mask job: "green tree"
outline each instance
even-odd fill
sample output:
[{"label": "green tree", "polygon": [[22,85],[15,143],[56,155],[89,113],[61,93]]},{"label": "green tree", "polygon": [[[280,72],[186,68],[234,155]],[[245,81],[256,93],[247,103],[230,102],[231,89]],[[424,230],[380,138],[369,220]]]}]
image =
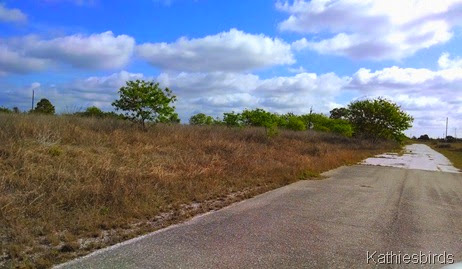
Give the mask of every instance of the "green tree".
[{"label": "green tree", "polygon": [[346,108],[340,107],[342,108],[335,108],[330,111],[330,118],[333,119],[347,119],[348,115],[348,109]]},{"label": "green tree", "polygon": [[159,87],[159,84],[151,81],[138,80],[134,81],[127,81],[125,86],[119,89],[120,98],[111,104],[118,110],[124,111],[126,117],[131,120],[138,122],[145,128],[145,121],[150,121],[156,123],[162,122],[163,123],[179,122],[178,114],[175,111],[175,107],[171,105],[178,100],[177,99],[168,88],[163,89]]},{"label": "green tree", "polygon": [[48,99],[42,98],[37,104],[33,112],[38,113],[44,114],[48,114],[52,115],[55,114],[55,108],[52,104]]},{"label": "green tree", "polygon": [[0,107],[0,113],[10,113],[13,112],[9,109],[4,107]]},{"label": "green tree", "polygon": [[306,130],[306,126],[305,124],[300,118],[296,117],[291,117],[288,119],[287,128],[287,129],[295,131],[302,131]]},{"label": "green tree", "polygon": [[78,112],[74,113],[74,115],[82,117],[87,117],[106,118],[121,119],[125,119],[125,116],[114,112],[105,112],[103,111],[99,108],[95,106],[90,106],[92,107],[88,107],[85,111],[81,112]]},{"label": "green tree", "polygon": [[349,137],[351,137],[353,133],[353,129],[351,124],[347,120],[330,118],[323,114],[317,113],[313,113],[300,116],[304,121],[306,125],[311,124],[314,130],[318,131],[327,132],[331,132],[343,135]]},{"label": "green tree", "polygon": [[210,125],[215,124],[215,119],[211,116],[209,116],[203,113],[199,113],[197,114],[190,117],[189,122],[191,125]]},{"label": "green tree", "polygon": [[264,127],[268,128],[272,126],[277,125],[278,119],[278,115],[271,113],[259,108],[253,110],[249,110],[245,109],[242,113],[241,115],[242,119],[244,125],[251,126],[255,126]]},{"label": "green tree", "polygon": [[412,127],[413,117],[402,111],[398,105],[384,98],[355,101],[349,104],[348,109],[348,119],[351,123],[353,125],[355,134],[370,138],[375,140],[380,139],[392,139],[398,141],[402,141],[405,137],[403,131],[411,127]]},{"label": "green tree", "polygon": [[241,114],[237,113],[236,113],[234,111],[230,113],[224,113],[223,116],[223,123],[229,127],[237,127],[242,126],[242,119]]},{"label": "green tree", "polygon": [[105,113],[99,108],[95,106],[90,106],[92,107],[88,107],[85,111],[80,113],[80,115],[88,117],[104,117],[104,115]]},{"label": "green tree", "polygon": [[302,118],[292,113],[287,113],[287,114],[279,116],[278,125],[280,127],[295,131],[302,131],[306,130],[306,125]]},{"label": "green tree", "polygon": [[417,139],[422,140],[430,140],[430,137],[426,134],[422,135]]}]

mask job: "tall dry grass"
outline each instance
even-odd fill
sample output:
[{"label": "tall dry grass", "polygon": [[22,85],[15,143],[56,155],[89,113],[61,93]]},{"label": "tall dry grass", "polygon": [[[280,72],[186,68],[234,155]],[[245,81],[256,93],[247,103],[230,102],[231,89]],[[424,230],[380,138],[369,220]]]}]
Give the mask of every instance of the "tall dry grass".
[{"label": "tall dry grass", "polygon": [[[390,149],[393,145],[384,143],[380,144],[315,132],[281,132],[279,136],[269,139],[262,128],[241,129],[231,129],[224,127],[201,127],[174,125],[161,125],[150,127],[146,132],[127,122],[118,120],[30,115],[0,115],[0,267],[47,267],[90,251],[181,220],[199,212],[226,205],[229,197],[236,200],[254,195],[342,165],[354,163],[372,154]],[[162,220],[162,216],[168,220],[156,226],[157,220]],[[223,203],[206,203],[222,199]]]}]

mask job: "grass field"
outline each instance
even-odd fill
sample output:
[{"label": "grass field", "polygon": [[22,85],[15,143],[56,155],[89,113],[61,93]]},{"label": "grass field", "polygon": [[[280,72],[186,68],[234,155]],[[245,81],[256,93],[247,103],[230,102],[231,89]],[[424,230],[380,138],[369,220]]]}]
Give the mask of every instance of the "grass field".
[{"label": "grass field", "polygon": [[117,120],[54,116],[0,114],[0,267],[40,267],[45,268],[89,252],[180,221],[200,213],[225,206],[233,202],[250,197],[301,179],[308,179],[324,171],[343,165],[355,163],[373,154],[392,149],[397,145],[386,143],[371,143],[367,141],[342,137],[326,133],[281,131],[277,137],[268,138],[262,128],[234,129],[218,126],[211,127],[172,125],[150,126],[146,132],[128,122]]},{"label": "grass field", "polygon": [[447,157],[453,164],[455,168],[462,169],[462,142],[448,143],[439,143],[435,141],[435,142],[432,143],[428,143],[431,147]]}]

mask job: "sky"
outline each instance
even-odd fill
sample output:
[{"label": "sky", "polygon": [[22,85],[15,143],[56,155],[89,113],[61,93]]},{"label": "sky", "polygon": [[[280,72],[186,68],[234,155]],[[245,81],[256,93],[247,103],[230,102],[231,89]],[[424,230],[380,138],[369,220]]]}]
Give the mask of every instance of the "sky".
[{"label": "sky", "polygon": [[449,120],[449,135],[456,135],[457,129],[462,133],[462,0],[292,0],[288,1],[276,0],[228,1],[208,0],[0,0],[0,106],[28,110],[31,106],[31,92],[35,91],[36,99],[48,98],[60,113],[70,113],[84,110],[87,106],[97,106],[107,111],[113,110],[111,104],[118,96],[118,90],[128,80],[140,79],[154,80],[171,89],[179,99],[175,105],[182,121],[186,124],[191,115],[201,112],[220,117],[223,112],[260,108],[279,113],[308,113],[311,107],[316,112],[328,114],[331,109],[348,105],[351,101],[369,98],[384,97],[400,105],[402,109],[415,118],[412,128],[405,133],[413,137],[428,134],[433,137],[444,137],[447,116]]}]

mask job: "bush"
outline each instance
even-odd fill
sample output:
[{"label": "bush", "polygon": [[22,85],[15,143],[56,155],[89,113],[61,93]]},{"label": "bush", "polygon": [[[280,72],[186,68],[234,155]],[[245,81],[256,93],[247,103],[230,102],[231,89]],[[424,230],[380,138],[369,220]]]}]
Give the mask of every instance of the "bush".
[{"label": "bush", "polygon": [[9,109],[4,107],[0,107],[0,113],[10,113],[13,112]]},{"label": "bush", "polygon": [[226,126],[231,127],[237,127],[242,126],[242,118],[240,114],[236,113],[234,111],[230,113],[224,113],[223,118],[223,122]]},{"label": "bush", "polygon": [[310,114],[306,114],[301,116],[307,126],[312,125],[314,130],[325,132],[331,132],[339,134],[346,136],[351,137],[353,133],[353,129],[351,125],[347,120],[339,119],[333,119],[321,114],[315,113]]},{"label": "bush", "polygon": [[401,142],[405,138],[404,131],[411,127],[412,127],[413,117],[402,111],[398,105],[388,100],[381,98],[356,101],[349,104],[348,109],[348,120],[354,127],[354,132],[358,135],[376,140],[381,139],[392,139]]},{"label": "bush", "polygon": [[430,140],[429,136],[426,134],[422,135],[417,139],[422,140]]},{"label": "bush", "polygon": [[45,99],[42,99],[37,103],[36,108],[32,111],[35,113],[45,114],[49,114],[51,115],[55,114],[55,108],[49,100],[44,98]]},{"label": "bush", "polygon": [[289,116],[288,119],[286,127],[287,129],[295,131],[302,131],[306,130],[306,126],[302,119],[296,116]]},{"label": "bush", "polygon": [[215,119],[211,116],[209,116],[203,113],[199,113],[195,115],[194,115],[190,118],[189,123],[192,125],[212,125],[216,123]]},{"label": "bush", "polygon": [[93,107],[89,107],[83,112],[78,112],[74,113],[74,115],[82,117],[87,117],[106,118],[121,119],[125,119],[125,117],[123,115],[115,113],[116,112],[105,112],[98,108],[99,107],[91,106]]},{"label": "bush", "polygon": [[100,109],[98,107],[92,106],[93,107],[89,107],[80,115],[84,116],[89,117],[104,117],[105,113]]},{"label": "bush", "polygon": [[157,123],[162,123],[179,122],[178,114],[175,111],[175,107],[171,105],[178,100],[177,99],[168,88],[162,89],[159,85],[161,84],[150,81],[137,80],[135,81],[127,81],[125,86],[119,89],[120,98],[111,104],[118,110],[124,111],[126,117],[131,120],[139,123],[144,127],[146,121]]},{"label": "bush", "polygon": [[275,125],[277,126],[278,119],[277,115],[259,108],[252,110],[247,110],[247,109],[242,112],[241,117],[243,124],[248,126],[263,127],[269,128],[270,127]]},{"label": "bush", "polygon": [[[353,129],[351,124],[347,120],[341,119],[333,119],[321,114],[312,113],[299,116],[292,113],[281,115],[269,112],[259,108],[251,110],[246,109],[241,113],[235,113],[234,111],[230,113],[224,113],[222,122],[215,120],[210,116],[200,113],[191,117],[190,122],[193,126],[194,125],[224,124],[230,127],[240,127],[244,126],[261,127],[265,127],[267,132],[276,133],[277,127],[295,131],[305,131],[310,125],[315,131],[331,132],[345,136],[350,137],[353,135]],[[271,128],[271,132],[267,130]]]}]

